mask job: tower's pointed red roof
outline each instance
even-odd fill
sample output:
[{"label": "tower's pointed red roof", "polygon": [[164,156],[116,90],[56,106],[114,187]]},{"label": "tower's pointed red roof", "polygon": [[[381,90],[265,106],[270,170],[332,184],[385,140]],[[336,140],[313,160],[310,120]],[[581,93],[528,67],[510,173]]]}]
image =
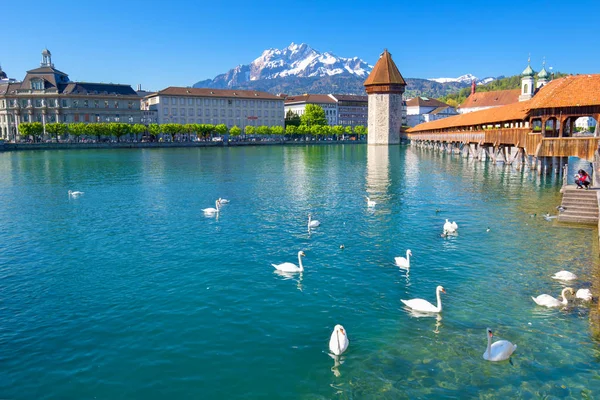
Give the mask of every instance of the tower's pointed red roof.
[{"label": "tower's pointed red roof", "polygon": [[368,77],[364,83],[365,87],[376,85],[401,85],[406,86],[406,83],[393,60],[390,53],[385,49]]}]

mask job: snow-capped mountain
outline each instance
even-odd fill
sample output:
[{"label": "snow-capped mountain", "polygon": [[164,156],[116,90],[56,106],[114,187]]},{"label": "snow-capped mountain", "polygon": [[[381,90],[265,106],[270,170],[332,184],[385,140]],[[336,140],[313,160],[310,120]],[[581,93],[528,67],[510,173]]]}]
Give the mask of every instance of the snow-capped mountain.
[{"label": "snow-capped mountain", "polygon": [[373,67],[357,57],[350,58],[338,57],[329,52],[320,52],[305,44],[297,44],[293,43],[285,49],[272,49],[266,50],[257,58],[249,64],[239,65],[226,73],[219,75],[212,80],[199,82],[193,86],[230,87],[234,87],[249,81],[294,77],[300,78],[321,77],[340,75],[353,76],[366,79]]},{"label": "snow-capped mountain", "polygon": [[451,82],[466,83],[470,84],[474,79],[477,85],[483,85],[488,83],[496,79],[492,77],[488,77],[481,79],[479,79],[475,76],[471,74],[467,74],[454,78],[431,78],[427,80],[434,81],[440,83],[447,83]]}]

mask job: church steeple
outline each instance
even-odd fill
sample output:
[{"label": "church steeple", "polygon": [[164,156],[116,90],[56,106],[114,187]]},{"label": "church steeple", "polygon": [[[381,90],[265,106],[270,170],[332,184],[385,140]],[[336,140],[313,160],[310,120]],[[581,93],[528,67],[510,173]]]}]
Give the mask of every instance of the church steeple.
[{"label": "church steeple", "polygon": [[525,70],[523,71],[521,81],[521,94],[519,97],[519,101],[524,101],[528,100],[532,98],[534,94],[534,79],[535,71],[531,68],[530,63],[530,57],[528,57],[528,64]]},{"label": "church steeple", "polygon": [[548,83],[549,73],[546,71],[545,66],[545,59],[544,57],[542,70],[537,74],[538,81],[536,87],[539,88]]},{"label": "church steeple", "polygon": [[53,67],[53,64],[51,60],[51,53],[47,48],[42,51],[42,60],[40,64],[41,67]]}]

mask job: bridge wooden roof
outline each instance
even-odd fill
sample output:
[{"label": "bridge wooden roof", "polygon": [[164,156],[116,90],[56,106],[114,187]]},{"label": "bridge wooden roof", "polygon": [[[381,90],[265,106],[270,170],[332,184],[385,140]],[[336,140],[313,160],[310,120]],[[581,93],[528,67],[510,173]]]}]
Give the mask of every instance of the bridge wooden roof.
[{"label": "bridge wooden roof", "polygon": [[600,74],[589,75],[585,74],[583,75],[568,76],[558,79],[556,79],[543,86],[530,102],[530,109],[569,107],[600,105]]},{"label": "bridge wooden roof", "polygon": [[508,121],[522,120],[527,117],[529,109],[525,106],[524,102],[520,103],[515,103],[500,107],[496,107],[458,115],[429,122],[420,124],[406,131],[411,133],[456,127],[474,126]]},{"label": "bridge wooden roof", "polygon": [[553,80],[541,88],[531,100],[511,104],[468,113],[420,124],[406,131],[410,133],[414,133],[434,130],[493,124],[509,121],[526,120],[531,110],[535,109],[569,107],[594,106],[600,106],[600,74],[582,75],[569,76]]}]

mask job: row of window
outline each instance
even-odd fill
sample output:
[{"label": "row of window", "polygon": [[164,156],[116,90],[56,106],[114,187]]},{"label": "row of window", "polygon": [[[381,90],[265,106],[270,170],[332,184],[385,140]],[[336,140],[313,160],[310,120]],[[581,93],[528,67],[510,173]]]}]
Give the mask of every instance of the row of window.
[{"label": "row of window", "polygon": [[[139,103],[132,101],[128,101],[108,100],[85,100],[73,99],[69,101],[68,99],[61,99],[61,106],[65,108],[120,108],[135,109],[139,108]],[[22,108],[33,107],[48,107],[53,108],[57,106],[57,99],[20,99],[19,103]],[[12,99],[8,101],[9,107],[17,107],[17,99]],[[6,103],[2,99],[1,107],[4,108]]]},{"label": "row of window", "polygon": [[[249,112],[254,115],[249,115],[252,116],[263,117],[263,110],[256,110],[258,111],[250,110],[235,110],[235,117],[248,117]],[[182,108],[178,110],[177,108],[163,108],[163,115],[166,116],[170,115],[173,116],[186,116],[186,109]],[[234,110],[216,109],[212,109],[212,116],[215,117],[219,116],[224,117],[227,115],[229,117],[233,117]],[[187,116],[192,116],[196,113],[197,116],[202,116],[203,114],[202,109],[195,110],[191,108],[187,110]],[[270,117],[275,117],[280,113],[276,110],[270,110]],[[204,110],[204,116],[211,116],[211,113],[209,109]],[[264,117],[269,117],[269,110],[264,110]]]},{"label": "row of window", "polygon": [[[123,122],[134,123],[134,119],[133,115],[125,116],[118,115],[82,114],[75,113],[77,114],[64,114],[60,116],[60,122],[68,123],[75,122]],[[43,122],[42,115],[38,114],[31,116],[31,117],[26,113],[22,118],[21,122]],[[50,123],[58,121],[55,115],[50,114],[46,118],[46,123]]]},{"label": "row of window", "polygon": [[255,105],[260,108],[279,108],[283,107],[283,100],[279,101],[255,100],[225,99],[212,99],[204,98],[206,99],[195,98],[173,98],[165,97],[161,99],[164,100],[163,104],[166,105],[170,104],[173,105],[185,105],[187,99],[187,105],[191,107],[194,103],[198,106],[203,105],[222,105],[220,106],[230,105],[238,107],[248,107],[246,106],[254,107]]},{"label": "row of window", "polygon": [[162,123],[169,123],[190,124],[194,123],[203,124],[226,124],[229,128],[235,125],[239,127],[250,125],[251,126],[260,126],[264,125],[273,126],[281,126],[283,125],[282,121],[272,120],[261,120],[233,119],[205,118],[199,118],[195,119],[191,118],[180,118],[174,117],[170,119],[166,118]]}]

